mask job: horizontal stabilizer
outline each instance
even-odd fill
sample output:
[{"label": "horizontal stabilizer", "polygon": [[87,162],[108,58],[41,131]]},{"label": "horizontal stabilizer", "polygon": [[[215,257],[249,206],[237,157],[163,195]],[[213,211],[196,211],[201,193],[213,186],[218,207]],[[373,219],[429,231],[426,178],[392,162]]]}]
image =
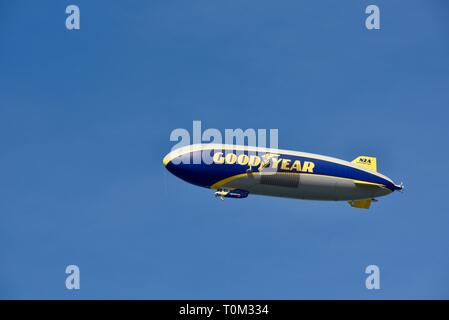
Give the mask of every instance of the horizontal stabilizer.
[{"label": "horizontal stabilizer", "polygon": [[369,209],[372,201],[372,199],[365,199],[361,200],[351,200],[347,202],[353,207],[358,208]]},{"label": "horizontal stabilizer", "polygon": [[374,157],[364,156],[360,156],[358,157],[352,161],[352,163],[365,167],[370,170],[375,171],[377,171],[377,159]]},{"label": "horizontal stabilizer", "polygon": [[370,182],[365,181],[353,180],[353,181],[356,185],[365,186],[371,186],[382,187],[386,187],[382,184],[381,184]]}]

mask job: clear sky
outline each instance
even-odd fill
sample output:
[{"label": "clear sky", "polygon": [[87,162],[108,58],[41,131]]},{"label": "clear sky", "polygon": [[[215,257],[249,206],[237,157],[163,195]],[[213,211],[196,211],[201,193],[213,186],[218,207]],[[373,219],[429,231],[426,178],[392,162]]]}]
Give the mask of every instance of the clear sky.
[{"label": "clear sky", "polygon": [[[449,205],[448,199],[449,9],[448,1],[247,1],[196,0],[192,1],[22,1],[0,0],[0,298],[255,298],[278,299],[315,298],[449,298]],[[201,120],[204,128],[279,128],[279,147],[322,154],[349,160],[364,154],[378,156],[378,170],[406,186],[405,191],[382,198],[368,211],[354,209],[344,202],[317,202],[253,196],[240,200],[218,201],[211,190],[195,187],[169,174],[160,162],[175,144],[168,139],[174,128],[191,129],[193,120]],[[65,7],[74,2],[81,9],[81,30],[69,32],[65,27]],[[81,290],[71,292],[65,288],[65,267],[73,263],[81,268]],[[374,291],[365,289],[365,266],[376,263],[381,269],[381,290]],[[376,3],[381,9],[381,30],[368,31],[365,27],[365,7]]]}]

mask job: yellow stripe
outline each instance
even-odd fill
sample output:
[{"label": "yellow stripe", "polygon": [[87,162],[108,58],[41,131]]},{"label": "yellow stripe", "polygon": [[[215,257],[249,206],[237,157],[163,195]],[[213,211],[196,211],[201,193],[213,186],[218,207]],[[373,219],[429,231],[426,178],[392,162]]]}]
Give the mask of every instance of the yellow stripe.
[{"label": "yellow stripe", "polygon": [[217,189],[226,184],[237,179],[241,178],[245,176],[246,176],[250,175],[246,173],[242,173],[244,174],[240,174],[229,177],[221,180],[217,182],[210,187],[212,189]]},{"label": "yellow stripe", "polygon": [[164,157],[163,160],[163,165],[166,166],[167,166],[167,165],[172,159],[171,160],[169,156],[172,154],[170,153]]},{"label": "yellow stripe", "polygon": [[385,185],[381,184],[375,183],[364,181],[354,180],[354,183],[359,184],[365,185],[369,185],[381,187],[385,187]]}]

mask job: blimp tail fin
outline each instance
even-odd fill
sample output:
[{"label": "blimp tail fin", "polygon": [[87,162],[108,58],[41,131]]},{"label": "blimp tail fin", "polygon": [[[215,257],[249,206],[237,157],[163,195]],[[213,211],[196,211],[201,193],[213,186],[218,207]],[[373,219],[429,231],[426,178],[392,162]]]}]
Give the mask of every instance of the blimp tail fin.
[{"label": "blimp tail fin", "polygon": [[372,199],[365,199],[361,200],[352,200],[347,202],[353,207],[358,208],[369,209],[372,201]]},{"label": "blimp tail fin", "polygon": [[364,156],[360,156],[358,157],[351,162],[364,167],[365,167],[373,171],[377,171],[377,159],[374,157]]}]

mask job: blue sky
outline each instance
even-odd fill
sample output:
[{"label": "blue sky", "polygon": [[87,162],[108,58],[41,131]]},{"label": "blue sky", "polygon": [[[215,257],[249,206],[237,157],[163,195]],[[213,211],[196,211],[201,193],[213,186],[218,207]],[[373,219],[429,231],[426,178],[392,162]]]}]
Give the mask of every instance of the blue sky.
[{"label": "blue sky", "polygon": [[[449,6],[447,1],[145,1],[19,1],[0,1],[0,253],[0,298],[166,298],[366,299],[393,298],[449,298],[449,206],[447,200],[447,186],[449,78]],[[315,202],[252,196],[244,200],[219,201],[213,197],[213,191],[192,186],[167,173],[160,160],[171,149],[170,132],[176,128],[191,128],[193,120],[201,120],[204,128],[279,128],[279,147],[310,152],[351,160],[361,154],[376,155],[379,171],[406,185],[405,192],[382,198],[368,211],[355,210],[343,202]],[[81,8],[81,31],[65,30],[65,7],[73,2]],[[76,263],[81,269],[81,290],[71,292],[65,288],[65,266]],[[366,5],[377,4],[381,11],[381,30],[367,31],[364,26]],[[364,287],[366,265],[377,264],[381,271],[381,290],[369,291]]]}]

